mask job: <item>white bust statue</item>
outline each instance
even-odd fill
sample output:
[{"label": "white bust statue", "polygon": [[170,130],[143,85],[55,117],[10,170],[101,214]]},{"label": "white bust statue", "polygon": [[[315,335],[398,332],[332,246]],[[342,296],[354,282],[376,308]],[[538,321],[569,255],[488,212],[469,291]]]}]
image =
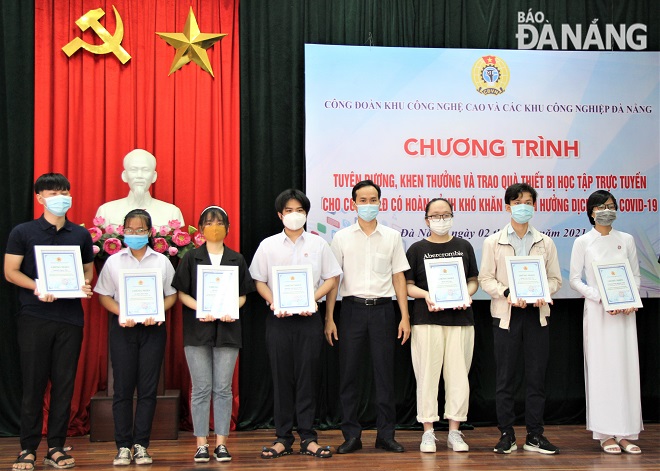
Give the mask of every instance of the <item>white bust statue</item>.
[{"label": "white bust statue", "polygon": [[153,226],[158,227],[167,225],[170,220],[176,219],[184,225],[183,216],[179,208],[172,204],[153,198],[149,191],[151,184],[157,180],[156,165],[156,158],[146,150],[140,149],[135,149],[126,154],[123,160],[124,169],[121,176],[123,181],[128,184],[130,190],[127,197],[105,203],[98,208],[96,216],[100,216],[104,218],[107,224],[119,225],[123,224],[125,215],[133,209],[144,209],[151,215]]}]

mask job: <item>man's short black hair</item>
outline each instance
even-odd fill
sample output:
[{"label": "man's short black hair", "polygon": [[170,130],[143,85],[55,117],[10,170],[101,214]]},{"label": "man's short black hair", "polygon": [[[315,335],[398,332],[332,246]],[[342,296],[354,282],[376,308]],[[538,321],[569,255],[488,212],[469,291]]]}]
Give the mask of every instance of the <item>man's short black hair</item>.
[{"label": "man's short black hair", "polygon": [[516,183],[511,185],[506,189],[504,198],[506,204],[510,204],[511,201],[517,198],[523,194],[521,193],[528,192],[532,197],[533,203],[536,203],[537,197],[537,192],[533,187],[526,183]]},{"label": "man's short black hair", "polygon": [[70,191],[70,183],[66,177],[61,174],[57,173],[46,173],[37,178],[35,182],[34,187],[35,194],[38,194],[46,190],[63,190]]},{"label": "man's short black hair", "polygon": [[618,210],[618,206],[616,198],[609,192],[605,190],[597,190],[588,197],[587,203],[587,215],[590,223],[593,227],[595,224],[592,214],[595,207],[605,203],[609,198],[611,198],[615,207],[615,210]]},{"label": "man's short black hair", "polygon": [[275,204],[275,208],[278,213],[283,213],[284,210],[288,201],[292,199],[299,201],[303,208],[306,214],[308,214],[311,208],[311,204],[307,196],[301,191],[297,189],[290,188],[282,192],[276,197]]},{"label": "man's short black hair", "polygon": [[352,197],[353,201],[357,201],[356,200],[357,191],[362,188],[370,186],[374,187],[377,191],[379,201],[381,197],[381,191],[380,187],[371,180],[364,180],[359,182],[353,187],[352,192]]}]

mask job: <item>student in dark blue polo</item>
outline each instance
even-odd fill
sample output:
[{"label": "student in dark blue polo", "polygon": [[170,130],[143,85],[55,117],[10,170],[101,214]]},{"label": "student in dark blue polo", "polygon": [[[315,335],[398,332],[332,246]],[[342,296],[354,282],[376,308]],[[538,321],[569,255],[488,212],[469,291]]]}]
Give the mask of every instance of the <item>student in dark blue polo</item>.
[{"label": "student in dark blue polo", "polygon": [[33,470],[37,449],[42,438],[43,403],[47,382],[51,382],[50,403],[47,434],[48,450],[43,463],[58,468],[70,468],[76,465],[74,459],[65,452],[64,447],[69,421],[71,401],[82,340],[84,315],[80,299],[58,299],[51,294],[40,296],[36,288],[37,269],[34,247],[38,245],[78,245],[81,250],[85,282],[82,290],[91,298],[92,292],[90,284],[93,274],[93,244],[89,232],[84,228],[69,221],[65,214],[71,206],[70,183],[62,174],[50,173],[40,176],[35,183],[35,191],[38,203],[44,206],[44,213],[39,219],[17,225],[9,235],[5,258],[4,272],[6,280],[19,287],[18,341],[22,374],[23,397],[21,407],[20,440],[22,450],[12,468]]}]

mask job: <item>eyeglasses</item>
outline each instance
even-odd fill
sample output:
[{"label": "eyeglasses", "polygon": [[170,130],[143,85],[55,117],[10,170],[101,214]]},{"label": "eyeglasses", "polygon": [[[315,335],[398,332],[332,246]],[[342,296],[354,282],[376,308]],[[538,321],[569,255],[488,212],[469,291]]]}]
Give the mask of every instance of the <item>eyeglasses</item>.
[{"label": "eyeglasses", "polygon": [[453,214],[445,214],[441,215],[432,215],[425,218],[431,221],[438,222],[442,220],[445,221],[451,220],[453,218]]},{"label": "eyeglasses", "polygon": [[596,206],[595,205],[595,209],[599,210],[599,211],[607,209],[610,210],[614,210],[616,209],[616,205],[614,204],[601,204]]},{"label": "eyeglasses", "polygon": [[125,228],[124,230],[124,234],[127,235],[144,235],[149,233],[148,229],[141,228],[137,229]]}]

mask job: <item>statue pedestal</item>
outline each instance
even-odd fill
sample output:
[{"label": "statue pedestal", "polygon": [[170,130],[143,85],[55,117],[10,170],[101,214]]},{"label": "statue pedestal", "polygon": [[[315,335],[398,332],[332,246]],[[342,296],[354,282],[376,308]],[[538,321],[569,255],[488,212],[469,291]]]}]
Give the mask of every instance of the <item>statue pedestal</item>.
[{"label": "statue pedestal", "polygon": [[[151,436],[151,440],[178,440],[180,395],[180,390],[165,390],[158,395]],[[90,442],[114,441],[114,426],[112,410],[113,395],[108,395],[106,391],[100,391],[91,399],[90,414]]]},{"label": "statue pedestal", "polygon": [[[151,440],[174,440],[178,439],[180,407],[180,390],[166,390],[164,383],[164,359],[159,378],[157,393],[157,403],[152,427]],[[106,391],[99,391],[92,397],[90,407],[90,442],[114,441],[114,425],[112,409],[114,387],[112,363],[108,360],[108,378],[107,383],[108,387]],[[114,316],[108,315],[109,322],[115,321]],[[135,412],[136,400],[134,395],[133,412]],[[107,357],[110,358],[110,352]]]}]

